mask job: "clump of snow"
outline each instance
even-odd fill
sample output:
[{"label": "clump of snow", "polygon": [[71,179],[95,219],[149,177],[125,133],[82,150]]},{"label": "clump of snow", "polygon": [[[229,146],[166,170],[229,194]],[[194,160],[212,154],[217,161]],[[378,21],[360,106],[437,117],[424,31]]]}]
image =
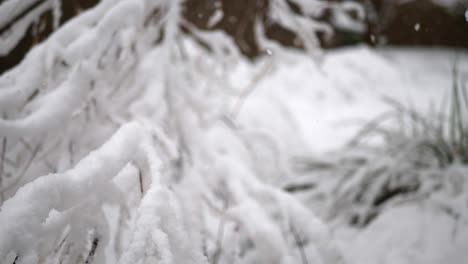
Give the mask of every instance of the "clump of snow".
[{"label": "clump of snow", "polygon": [[[282,127],[288,112],[281,113],[273,126],[256,127],[242,123],[240,116],[249,95],[272,69],[273,61],[253,65],[243,58],[233,40],[221,31],[202,31],[182,19],[182,1],[107,0],[71,20],[31,51],[21,64],[0,77],[0,108],[5,112],[0,121],[0,135],[3,139],[1,163],[0,259],[10,259],[16,263],[153,263],[206,263],[210,262],[227,263],[234,261],[245,263],[297,263],[300,258],[315,262],[340,263],[343,259],[336,248],[326,225],[298,201],[274,186],[291,175],[288,163],[292,153],[287,142],[268,128]],[[324,25],[275,8],[287,25],[293,27],[296,22],[315,27],[301,33],[311,43],[316,41],[315,35]],[[237,76],[231,72],[250,72],[259,65],[258,75]],[[60,16],[58,2],[51,1],[56,22]],[[298,148],[302,140],[291,140]],[[10,46],[1,45],[7,52]],[[338,12],[341,5],[333,5]]]}]

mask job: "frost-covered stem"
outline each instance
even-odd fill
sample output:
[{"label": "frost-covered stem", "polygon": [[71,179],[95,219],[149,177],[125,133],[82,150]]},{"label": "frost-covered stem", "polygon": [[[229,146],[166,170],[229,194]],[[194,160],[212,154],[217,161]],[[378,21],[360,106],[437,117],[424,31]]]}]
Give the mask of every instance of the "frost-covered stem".
[{"label": "frost-covered stem", "polygon": [[3,193],[10,190],[18,184],[24,176],[33,162],[37,155],[41,147],[41,143],[40,143],[34,148],[35,149],[31,148],[28,150],[32,153],[30,157],[16,176],[12,182],[11,182],[6,186],[0,186],[0,191],[3,195]]},{"label": "frost-covered stem", "polygon": [[99,244],[100,239],[96,236],[94,236],[92,240],[91,248],[89,252],[85,261],[85,264],[89,264],[93,262],[93,259],[96,253],[97,248]]},{"label": "frost-covered stem", "polygon": [[[9,252],[28,254],[32,257],[37,254],[36,249],[40,241],[33,239],[41,236],[46,230],[47,218],[52,209],[61,212],[68,210],[89,199],[89,193],[99,194],[101,187],[106,185],[127,163],[139,157],[144,158],[146,154],[142,145],[146,137],[142,132],[142,127],[136,123],[130,123],[120,128],[100,149],[93,152],[81,161],[72,169],[62,174],[51,174],[40,178],[20,188],[15,196],[8,200],[2,205],[0,217],[0,259],[4,259]],[[147,165],[151,167],[150,161],[146,161]],[[139,164],[145,164],[142,160]]]},{"label": "frost-covered stem", "polygon": [[5,155],[6,151],[7,139],[6,137],[3,137],[1,151],[0,156],[1,154],[0,161],[0,205],[3,203],[4,199],[3,185],[4,167]]},{"label": "frost-covered stem", "polygon": [[138,177],[139,183],[140,193],[142,197],[144,193],[143,178],[142,172],[139,168],[138,170]]},{"label": "frost-covered stem", "polygon": [[167,47],[167,50],[174,50],[177,44],[176,42],[179,31],[179,26],[181,19],[181,6],[185,0],[172,0],[168,3],[165,25],[164,30],[165,28],[164,36],[163,45]]},{"label": "frost-covered stem", "polygon": [[232,109],[230,116],[231,118],[235,119],[238,115],[242,107],[248,96],[252,94],[255,89],[264,77],[272,71],[274,65],[272,59],[269,59],[265,64],[259,71],[252,79],[247,86],[243,89],[241,93],[238,97]]},{"label": "frost-covered stem", "polygon": [[[28,6],[18,1],[8,0],[10,1],[5,1],[5,5],[0,5],[0,9],[5,11],[1,13],[5,16],[0,20],[0,36],[9,29],[16,23],[37,7],[48,0],[32,0],[34,1],[28,0],[27,1],[21,0],[27,4],[30,2]],[[13,5],[20,6],[20,9],[14,8],[13,9]],[[12,13],[11,10],[11,9],[15,10]],[[9,10],[10,12],[5,12]]]},{"label": "frost-covered stem", "polygon": [[303,243],[300,237],[293,224],[291,224],[291,231],[293,235],[294,239],[299,251],[301,258],[302,264],[308,264],[307,256],[304,251]]},{"label": "frost-covered stem", "polygon": [[73,111],[77,109],[82,103],[88,91],[93,85],[90,75],[88,71],[91,65],[80,65],[75,68],[67,79],[54,91],[47,95],[47,99],[43,100],[38,110],[23,118],[12,120],[8,120],[0,119],[0,135],[6,136],[12,138],[26,137],[47,131],[59,125],[72,115]]},{"label": "frost-covered stem", "polygon": [[[3,45],[0,46],[0,55],[7,55],[20,42],[30,25],[34,23],[43,13],[50,9],[50,5],[49,1],[43,0],[33,1],[35,0],[24,0],[18,1],[10,0],[0,4],[0,39]],[[16,9],[20,11],[17,12],[13,11]]]},{"label": "frost-covered stem", "polygon": [[54,31],[58,29],[60,22],[61,16],[62,0],[50,0],[52,1],[52,5],[53,23],[53,29]]},{"label": "frost-covered stem", "polygon": [[219,262],[223,249],[223,240],[225,229],[226,219],[225,215],[226,209],[228,206],[228,204],[226,200],[224,200],[224,207],[221,216],[218,228],[216,242],[216,249],[213,255],[213,259],[212,263],[215,264]]}]

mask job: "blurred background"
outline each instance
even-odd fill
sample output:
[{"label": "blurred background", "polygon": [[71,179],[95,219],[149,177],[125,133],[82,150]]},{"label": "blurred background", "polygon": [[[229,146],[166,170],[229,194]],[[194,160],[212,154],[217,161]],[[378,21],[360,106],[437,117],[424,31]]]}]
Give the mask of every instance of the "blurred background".
[{"label": "blurred background", "polygon": [[[362,0],[357,2],[363,4],[366,14],[366,28],[343,26],[336,22],[330,12],[325,12],[318,17],[319,20],[330,22],[335,25],[335,33],[330,36],[320,36],[322,48],[329,49],[358,44],[365,44],[376,47],[385,46],[403,46],[468,48],[468,0]],[[291,32],[265,18],[265,14],[269,4],[269,0],[187,0],[184,12],[188,21],[203,29],[222,29],[234,38],[241,51],[250,58],[254,58],[261,53],[255,44],[253,31],[254,20],[259,17],[265,25],[267,36],[278,41],[283,45],[300,49],[302,44]],[[54,25],[53,13],[52,9],[44,11],[40,19],[27,28],[27,33],[11,52],[7,54],[0,54],[0,74],[19,63],[31,47],[45,39],[59,26],[65,23],[71,18],[96,4],[99,0],[53,0],[60,2],[61,14],[58,25]],[[16,23],[43,4],[49,0],[28,0],[7,17],[0,19],[0,35],[8,34],[10,29]],[[223,16],[214,23],[210,20],[216,12],[222,12]],[[289,2],[290,6],[299,13],[299,9],[294,7],[293,3]]]}]

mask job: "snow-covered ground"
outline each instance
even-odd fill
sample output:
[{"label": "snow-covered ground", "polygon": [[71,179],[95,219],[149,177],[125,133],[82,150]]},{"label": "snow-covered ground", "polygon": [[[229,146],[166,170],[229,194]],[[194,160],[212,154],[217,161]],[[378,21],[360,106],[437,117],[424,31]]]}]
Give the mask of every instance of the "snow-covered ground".
[{"label": "snow-covered ground", "polygon": [[[317,157],[325,157],[344,146],[364,124],[380,114],[390,110],[391,106],[382,98],[389,97],[428,114],[439,108],[453,84],[453,65],[458,59],[461,76],[468,76],[468,62],[466,54],[460,52],[440,49],[390,48],[375,50],[361,46],[327,52],[321,64],[317,65],[300,54],[289,54],[270,76],[265,77],[246,102],[240,117],[246,125],[255,126],[261,124],[271,129],[272,133],[278,133],[282,139],[300,146],[298,150]],[[415,201],[387,211],[362,230],[351,228],[344,225],[334,225],[334,232],[337,240],[349,263],[414,263],[464,263],[468,257],[468,230],[467,219],[462,216],[455,217],[425,201]],[[302,178],[313,177],[318,182],[327,180],[316,176],[312,173]],[[281,115],[290,122],[279,123],[274,121]],[[311,199],[305,199],[306,203],[310,203]]]},{"label": "snow-covered ground", "polygon": [[[289,53],[283,57],[279,66],[260,82],[244,105],[241,115],[251,126],[260,120],[273,126],[276,115],[284,115],[286,119],[291,119],[296,126],[291,128],[288,124],[281,124],[274,129],[292,129],[285,134],[295,134],[294,139],[302,138],[306,143],[308,151],[319,153],[334,150],[341,147],[368,121],[391,108],[384,98],[389,97],[414,108],[429,112],[430,107],[439,107],[445,94],[445,97],[452,86],[452,69],[457,57],[461,57],[460,70],[466,72],[468,66],[465,53],[440,49],[390,48],[374,50],[364,46],[328,51],[319,65],[300,53]],[[264,114],[269,108],[276,108],[275,116]]]}]

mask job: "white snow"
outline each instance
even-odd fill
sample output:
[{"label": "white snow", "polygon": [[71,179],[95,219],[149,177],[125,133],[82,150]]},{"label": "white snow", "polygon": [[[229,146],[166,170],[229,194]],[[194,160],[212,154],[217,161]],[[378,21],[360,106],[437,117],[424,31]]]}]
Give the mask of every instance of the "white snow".
[{"label": "white snow", "polygon": [[[203,31],[181,20],[179,1],[107,0],[60,27],[48,40],[32,49],[22,63],[0,77],[0,109],[5,113],[0,120],[0,148],[5,148],[0,175],[0,259],[18,263],[262,263],[397,263],[461,263],[468,255],[467,194],[466,166],[455,165],[445,170],[444,179],[434,179],[440,174],[428,174],[421,192],[426,196],[390,205],[366,227],[357,229],[339,221],[329,221],[322,209],[332,205],[320,192],[291,195],[280,188],[291,182],[320,185],[321,191],[333,193],[336,179],[345,176],[296,172],[293,160],[298,157],[322,157],[326,166],[341,157],[329,157],[347,143],[365,122],[392,109],[383,99],[388,97],[427,112],[452,85],[452,66],[457,55],[462,77],[468,72],[467,55],[443,49],[373,49],[363,46],[317,53],[316,31],[330,31],[330,26],[298,16],[286,7],[286,1],[276,0],[269,14],[308,41],[307,52],[289,50],[266,38],[259,24],[256,29],[258,40],[267,55],[253,62],[242,57],[233,40],[221,31]],[[336,8],[336,24],[360,31],[359,18],[354,25],[347,20],[348,10],[360,10],[360,6],[348,3],[332,4],[319,1],[294,0],[302,9],[315,18],[326,8]],[[344,189],[357,187],[366,174],[343,183]],[[210,20],[213,25],[224,15],[218,12]],[[191,33],[190,38],[180,30],[180,23]],[[152,17],[155,7],[163,14]],[[433,191],[438,183],[442,191]]]},{"label": "white snow", "polygon": [[356,236],[355,240],[351,242],[346,250],[352,263],[400,263],[404,264],[408,263],[426,263],[430,264],[443,263],[463,263],[468,249],[468,230],[464,228],[450,215],[441,213],[439,210],[421,202],[420,204],[408,205],[389,210],[380,216],[365,230]]}]

